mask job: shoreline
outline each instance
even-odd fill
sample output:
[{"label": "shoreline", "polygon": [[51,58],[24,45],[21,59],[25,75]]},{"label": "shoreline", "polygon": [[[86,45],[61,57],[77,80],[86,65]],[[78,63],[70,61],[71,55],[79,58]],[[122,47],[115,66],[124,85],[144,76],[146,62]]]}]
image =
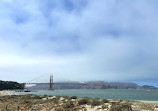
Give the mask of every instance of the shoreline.
[{"label": "shoreline", "polygon": [[141,100],[137,100],[135,101],[141,102],[147,104],[158,105],[158,101],[153,101]]},{"label": "shoreline", "polygon": [[7,96],[16,95],[20,95],[14,92],[16,91],[5,90],[4,91],[0,91],[0,96]]}]

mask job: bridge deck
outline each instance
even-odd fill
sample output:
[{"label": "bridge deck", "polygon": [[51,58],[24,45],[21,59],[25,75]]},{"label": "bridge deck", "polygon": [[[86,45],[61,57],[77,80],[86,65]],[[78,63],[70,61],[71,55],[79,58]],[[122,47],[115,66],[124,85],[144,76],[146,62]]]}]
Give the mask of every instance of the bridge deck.
[{"label": "bridge deck", "polygon": [[[87,85],[89,84],[81,83],[53,83],[51,84],[59,85]],[[49,84],[51,83],[22,83],[27,85],[30,84],[37,84],[35,85],[40,84]]]}]

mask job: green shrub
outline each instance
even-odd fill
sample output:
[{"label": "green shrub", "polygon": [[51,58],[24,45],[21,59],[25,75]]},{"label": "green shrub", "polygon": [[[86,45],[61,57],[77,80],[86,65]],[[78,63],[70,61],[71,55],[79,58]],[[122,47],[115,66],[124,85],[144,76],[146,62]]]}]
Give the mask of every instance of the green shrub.
[{"label": "green shrub", "polygon": [[36,99],[42,99],[43,97],[42,96],[34,95],[33,98]]},{"label": "green shrub", "polygon": [[60,108],[55,108],[55,111],[77,111],[77,109],[76,108],[66,109],[62,107],[58,107]]},{"label": "green shrub", "polygon": [[108,105],[102,105],[102,109],[108,109]]},{"label": "green shrub", "polygon": [[21,96],[21,98],[27,100],[25,99],[29,99],[29,100],[33,98],[35,96],[31,94],[29,94]]},{"label": "green shrub", "polygon": [[58,95],[57,97],[53,99],[53,101],[56,105],[57,103],[58,105],[60,98]]},{"label": "green shrub", "polygon": [[123,99],[120,99],[119,102],[123,102]]},{"label": "green shrub", "polygon": [[102,102],[104,103],[108,103],[110,101],[106,99],[103,99]]},{"label": "green shrub", "polygon": [[46,94],[44,94],[43,97],[48,97],[48,95]]},{"label": "green shrub", "polygon": [[32,107],[33,103],[33,101],[28,100],[24,100],[24,104],[26,104],[30,109]]},{"label": "green shrub", "polygon": [[65,109],[63,108],[55,108],[55,111],[65,111]]},{"label": "green shrub", "polygon": [[69,98],[71,99],[77,99],[77,96],[73,96],[71,97]]},{"label": "green shrub", "polygon": [[71,108],[75,106],[72,101],[68,101],[64,106],[64,108]]},{"label": "green shrub", "polygon": [[131,105],[127,103],[123,103],[121,104],[116,104],[111,106],[110,111],[132,111]]},{"label": "green shrub", "polygon": [[63,98],[67,99],[71,98],[68,96],[63,96]]},{"label": "green shrub", "polygon": [[102,104],[102,101],[95,99],[94,99],[91,104],[91,106],[98,106]]},{"label": "green shrub", "polygon": [[[142,103],[141,105],[140,103],[140,108],[144,110],[152,110],[153,111],[153,106],[149,104],[146,104]],[[156,108],[157,108],[157,107],[156,106]]]},{"label": "green shrub", "polygon": [[87,98],[82,98],[84,99],[80,99],[78,102],[79,105],[83,105],[89,103],[89,99]]}]

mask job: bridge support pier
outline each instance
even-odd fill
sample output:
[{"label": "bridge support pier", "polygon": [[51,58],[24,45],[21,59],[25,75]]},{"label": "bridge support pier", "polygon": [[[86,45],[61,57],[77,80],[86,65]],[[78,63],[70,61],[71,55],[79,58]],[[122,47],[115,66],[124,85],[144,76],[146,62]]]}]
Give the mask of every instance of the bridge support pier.
[{"label": "bridge support pier", "polygon": [[49,90],[53,90],[53,76],[50,76],[50,86]]}]

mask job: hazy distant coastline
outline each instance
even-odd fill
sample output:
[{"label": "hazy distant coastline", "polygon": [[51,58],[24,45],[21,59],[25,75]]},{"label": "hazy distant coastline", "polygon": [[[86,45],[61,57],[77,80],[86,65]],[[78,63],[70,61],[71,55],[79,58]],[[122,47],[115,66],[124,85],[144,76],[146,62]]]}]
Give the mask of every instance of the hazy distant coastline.
[{"label": "hazy distant coastline", "polygon": [[[70,85],[64,84],[55,84],[53,85],[53,89],[58,89],[56,90],[65,89],[158,89],[158,88],[157,88],[153,86],[146,85],[142,86],[135,83],[125,82],[112,82],[96,81],[91,81],[83,83],[83,86],[82,84],[78,85],[78,82],[74,82]],[[49,84],[38,84],[38,85],[30,87],[28,87],[29,89],[36,90],[45,90],[49,89]],[[88,85],[85,85],[86,84]]]},{"label": "hazy distant coastline", "polygon": [[[157,87],[146,85],[142,86],[135,83],[125,82],[112,82],[96,81],[89,81],[87,82],[82,83],[76,82],[67,82],[60,84],[53,84],[53,89],[57,90],[64,89],[158,89]],[[2,81],[1,79],[0,84],[0,90],[7,90],[20,89],[24,89],[24,84],[16,83],[18,82],[8,81]],[[50,84],[38,84],[35,86],[27,87],[26,85],[26,87],[32,90],[48,90],[50,86],[48,85]],[[71,84],[66,84],[69,83]]]}]

